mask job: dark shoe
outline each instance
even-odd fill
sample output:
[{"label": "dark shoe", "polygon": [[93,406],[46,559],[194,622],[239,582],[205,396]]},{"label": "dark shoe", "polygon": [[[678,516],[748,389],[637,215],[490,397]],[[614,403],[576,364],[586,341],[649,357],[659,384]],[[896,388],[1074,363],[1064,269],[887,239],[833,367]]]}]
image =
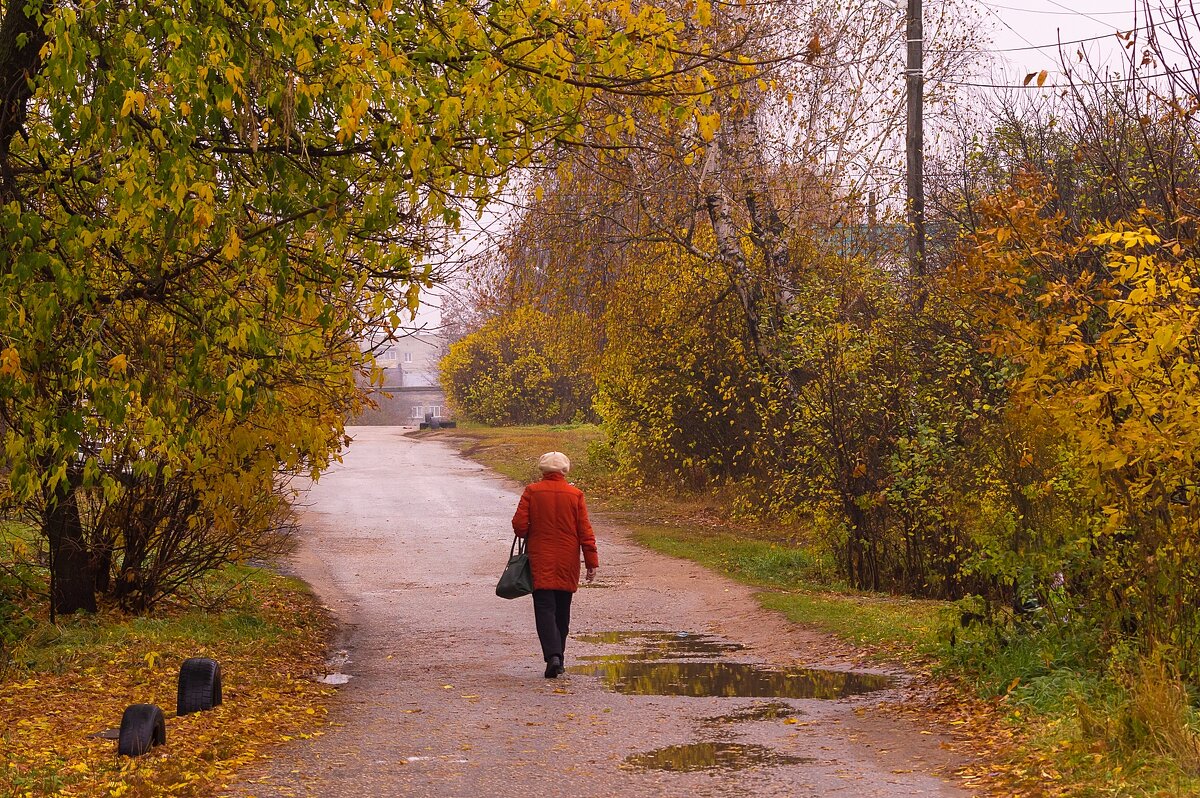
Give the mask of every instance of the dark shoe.
[{"label": "dark shoe", "polygon": [[544,675],[548,679],[557,678],[557,676],[563,672],[562,659],[557,655],[551,657],[547,664]]}]

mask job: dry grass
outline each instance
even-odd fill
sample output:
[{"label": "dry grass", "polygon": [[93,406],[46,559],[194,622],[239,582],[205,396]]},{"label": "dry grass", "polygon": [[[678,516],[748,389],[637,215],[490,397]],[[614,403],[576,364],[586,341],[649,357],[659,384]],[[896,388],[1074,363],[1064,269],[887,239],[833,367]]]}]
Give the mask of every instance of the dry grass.
[{"label": "dry grass", "polygon": [[1156,752],[1172,757],[1185,772],[1200,776],[1200,736],[1197,732],[1195,715],[1191,707],[1186,687],[1169,667],[1164,656],[1157,654],[1142,662],[1128,689],[1128,701],[1125,719],[1127,744],[1145,746]]},{"label": "dry grass", "polygon": [[1167,658],[1159,652],[1142,660],[1121,679],[1117,701],[1098,708],[1079,698],[1077,708],[1081,736],[1111,751],[1135,758],[1146,755],[1160,755],[1170,760],[1183,772],[1192,776],[1200,775],[1200,733],[1187,689],[1167,662]]}]

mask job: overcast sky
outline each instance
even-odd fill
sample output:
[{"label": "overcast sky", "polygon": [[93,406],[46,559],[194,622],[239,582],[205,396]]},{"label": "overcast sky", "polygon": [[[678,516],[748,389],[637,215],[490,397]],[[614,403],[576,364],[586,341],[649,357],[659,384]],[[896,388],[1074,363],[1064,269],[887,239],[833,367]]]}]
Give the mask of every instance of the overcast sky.
[{"label": "overcast sky", "polygon": [[[999,55],[998,69],[1002,71],[994,77],[1008,77],[1007,82],[1019,83],[1024,75],[1046,69],[1052,74],[1061,70],[1056,41],[1070,41],[1128,31],[1143,23],[1140,12],[1136,24],[1134,13],[1135,0],[1003,0],[999,2],[977,3],[981,16],[991,27],[991,34],[996,50],[1011,50]],[[1120,53],[1120,45],[1114,37],[1069,46],[1065,49],[1072,55],[1078,47],[1084,47],[1089,58],[1112,59]]]}]

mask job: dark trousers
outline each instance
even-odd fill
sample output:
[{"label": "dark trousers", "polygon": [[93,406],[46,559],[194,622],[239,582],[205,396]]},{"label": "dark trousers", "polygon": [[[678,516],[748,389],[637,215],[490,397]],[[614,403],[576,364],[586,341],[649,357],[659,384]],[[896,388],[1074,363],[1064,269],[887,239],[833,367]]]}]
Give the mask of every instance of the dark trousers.
[{"label": "dark trousers", "polygon": [[563,656],[569,629],[571,604],[573,593],[568,591],[554,590],[534,590],[532,594],[536,627],[543,654],[544,660],[548,662],[552,656]]}]

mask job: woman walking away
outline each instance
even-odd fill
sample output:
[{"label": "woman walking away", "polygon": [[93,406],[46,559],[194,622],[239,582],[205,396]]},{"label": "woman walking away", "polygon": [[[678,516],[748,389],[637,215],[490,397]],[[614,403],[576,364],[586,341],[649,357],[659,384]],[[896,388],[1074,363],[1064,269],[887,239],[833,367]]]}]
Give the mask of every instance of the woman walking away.
[{"label": "woman walking away", "polygon": [[580,550],[587,568],[586,580],[592,582],[599,566],[597,550],[582,491],[566,481],[565,475],[570,469],[570,460],[562,452],[548,452],[539,459],[538,466],[543,475],[542,480],[529,485],[523,492],[512,522],[516,536],[527,539],[527,549],[533,581],[533,599],[536,627],[546,665],[545,678],[555,678],[564,671],[563,658],[569,627],[572,597],[578,588],[580,573]]}]

